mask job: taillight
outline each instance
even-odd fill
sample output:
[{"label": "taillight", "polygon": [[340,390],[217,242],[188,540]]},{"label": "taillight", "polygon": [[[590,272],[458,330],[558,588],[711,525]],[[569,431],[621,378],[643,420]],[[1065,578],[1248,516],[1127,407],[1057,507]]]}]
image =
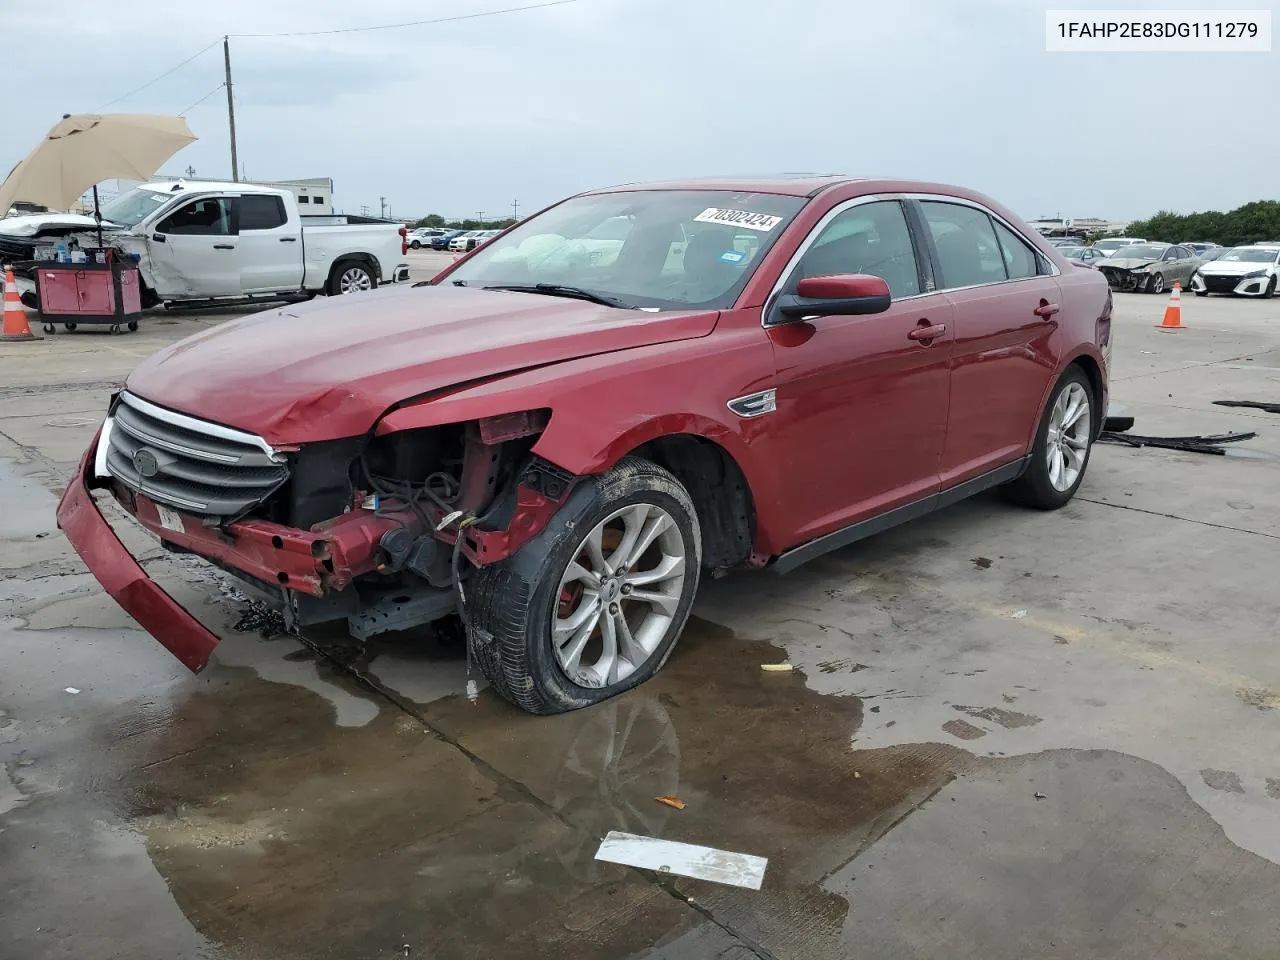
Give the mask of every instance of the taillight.
[{"label": "taillight", "polygon": [[407,238],[407,227],[402,226],[398,231],[402,242],[402,256],[407,255],[409,248],[409,244]]}]

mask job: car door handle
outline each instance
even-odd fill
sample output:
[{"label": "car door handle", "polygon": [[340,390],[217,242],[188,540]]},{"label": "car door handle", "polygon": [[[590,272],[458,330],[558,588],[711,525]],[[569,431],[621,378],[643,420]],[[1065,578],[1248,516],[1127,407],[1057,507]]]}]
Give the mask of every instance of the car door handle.
[{"label": "car door handle", "polygon": [[161,243],[167,242],[166,236],[160,233],[153,234],[151,239],[156,242]]},{"label": "car door handle", "polygon": [[946,332],[946,326],[942,324],[926,325],[918,326],[907,333],[908,338],[914,341],[921,341],[928,342],[940,336]]},{"label": "car door handle", "polygon": [[219,250],[231,250],[235,249],[234,245],[224,244],[215,244],[212,249]]},{"label": "car door handle", "polygon": [[278,242],[287,243],[297,242],[297,237],[281,237]]},{"label": "car door handle", "polygon": [[1041,301],[1040,305],[1033,310],[1034,314],[1039,317],[1046,320],[1057,314],[1061,309],[1059,304]]}]

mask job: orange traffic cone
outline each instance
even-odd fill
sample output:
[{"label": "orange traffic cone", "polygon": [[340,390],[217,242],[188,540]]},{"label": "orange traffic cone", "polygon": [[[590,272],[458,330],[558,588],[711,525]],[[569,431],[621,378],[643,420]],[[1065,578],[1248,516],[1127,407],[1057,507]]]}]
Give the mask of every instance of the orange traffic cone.
[{"label": "orange traffic cone", "polygon": [[1157,329],[1183,329],[1180,318],[1181,314],[1180,297],[1181,291],[1180,282],[1174,282],[1169,303],[1166,308],[1162,323],[1157,325]]},{"label": "orange traffic cone", "polygon": [[0,342],[39,340],[43,338],[33,334],[28,323],[26,312],[22,304],[12,269],[6,266],[5,272],[3,322]]}]

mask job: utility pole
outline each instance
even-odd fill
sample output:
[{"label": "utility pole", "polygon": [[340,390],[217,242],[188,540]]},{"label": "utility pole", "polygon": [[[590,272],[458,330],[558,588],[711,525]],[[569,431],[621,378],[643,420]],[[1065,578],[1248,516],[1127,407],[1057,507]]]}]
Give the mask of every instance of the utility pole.
[{"label": "utility pole", "polygon": [[380,196],[380,215],[382,219],[386,219],[386,200],[385,196]]},{"label": "utility pole", "polygon": [[519,203],[518,199],[513,199],[512,204],[512,220],[518,220],[518,213]]},{"label": "utility pole", "polygon": [[230,139],[232,178],[234,182],[239,182],[240,178],[237,151],[234,108],[229,41],[229,36],[224,36],[224,48],[225,82],[227,97]]},{"label": "utility pole", "polygon": [[478,221],[483,227],[484,222],[485,222],[484,218],[484,214],[483,210],[477,211]]}]

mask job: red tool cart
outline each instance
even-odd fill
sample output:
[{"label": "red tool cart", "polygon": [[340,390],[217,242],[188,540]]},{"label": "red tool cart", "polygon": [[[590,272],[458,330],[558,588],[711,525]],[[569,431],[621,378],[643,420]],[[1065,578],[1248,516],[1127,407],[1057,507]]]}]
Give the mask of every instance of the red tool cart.
[{"label": "red tool cart", "polygon": [[118,252],[109,248],[92,248],[87,251],[89,262],[40,262],[35,269],[40,315],[45,333],[53,334],[57,323],[62,323],[66,330],[75,330],[79,324],[110,324],[112,333],[119,332],[121,326],[136,332],[141,314],[141,282],[135,262],[120,259]]}]

